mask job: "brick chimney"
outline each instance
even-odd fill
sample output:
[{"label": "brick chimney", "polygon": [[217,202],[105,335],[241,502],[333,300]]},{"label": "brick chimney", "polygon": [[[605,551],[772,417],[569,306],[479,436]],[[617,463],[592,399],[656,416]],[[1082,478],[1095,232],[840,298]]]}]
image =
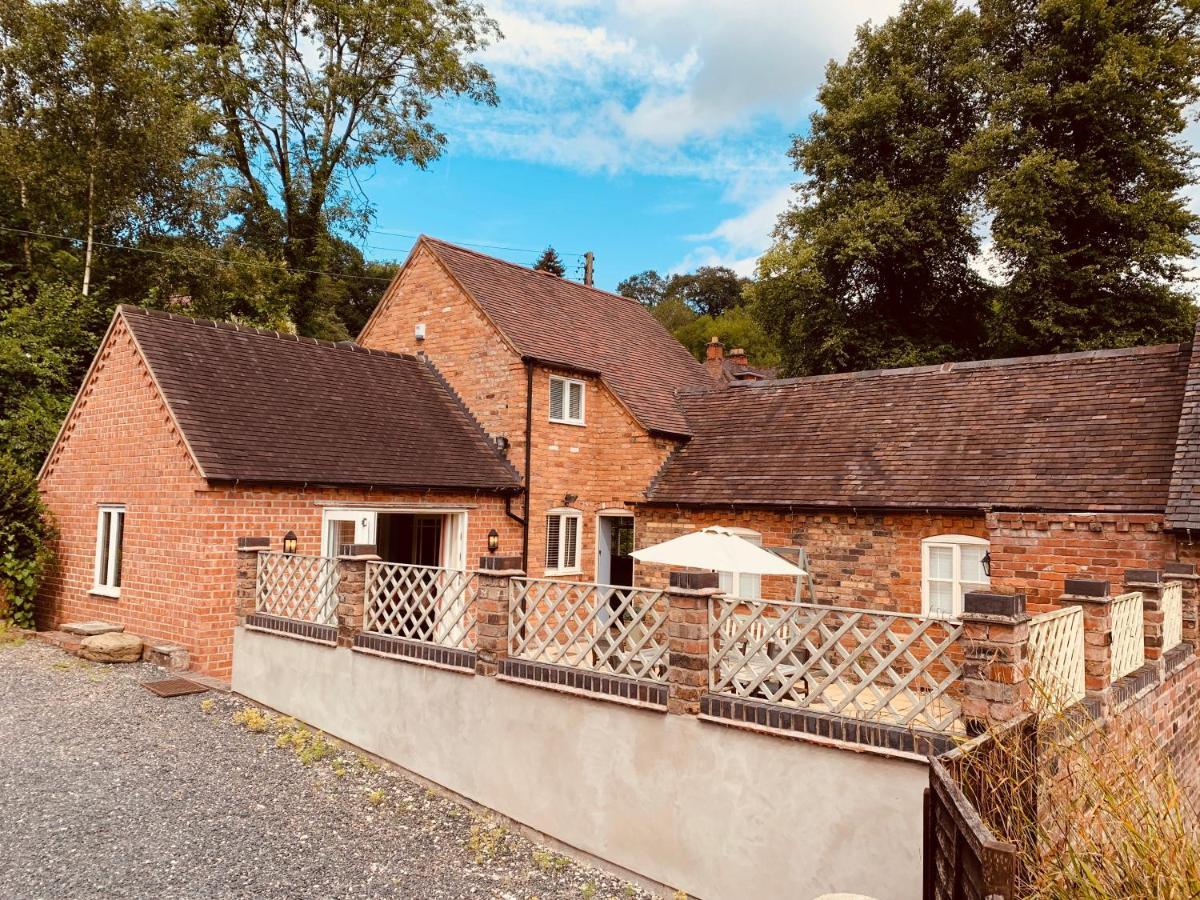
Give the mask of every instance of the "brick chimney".
[{"label": "brick chimney", "polygon": [[731,350],[728,359],[738,366],[744,368],[748,366],[748,360],[746,352],[743,348],[738,347]]},{"label": "brick chimney", "polygon": [[724,353],[724,346],[717,336],[713,336],[706,346],[706,360],[704,364],[710,376],[716,380],[720,380],[722,376]]}]

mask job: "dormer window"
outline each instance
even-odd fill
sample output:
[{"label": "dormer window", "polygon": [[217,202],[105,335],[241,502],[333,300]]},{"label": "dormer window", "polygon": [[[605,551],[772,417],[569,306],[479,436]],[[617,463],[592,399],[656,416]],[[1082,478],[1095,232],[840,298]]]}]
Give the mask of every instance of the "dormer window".
[{"label": "dormer window", "polygon": [[554,376],[550,376],[549,389],[549,421],[556,423],[577,425],[581,426],[585,424],[584,413],[584,381]]}]

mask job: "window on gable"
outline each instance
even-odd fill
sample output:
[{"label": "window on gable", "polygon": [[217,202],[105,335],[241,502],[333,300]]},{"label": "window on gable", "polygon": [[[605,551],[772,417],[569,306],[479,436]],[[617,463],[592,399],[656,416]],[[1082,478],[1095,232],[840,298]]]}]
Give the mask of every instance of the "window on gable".
[{"label": "window on gable", "polygon": [[962,613],[964,593],[989,587],[990,580],[984,569],[984,562],[990,547],[986,539],[964,535],[940,535],[922,540],[922,594],[924,614],[941,617],[957,617]]},{"label": "window on gable", "polygon": [[579,550],[582,520],[581,514],[576,510],[565,509],[551,511],[547,516],[547,534],[545,567],[548,574],[579,572]]},{"label": "window on gable", "polygon": [[[733,572],[719,572],[719,589],[728,596],[751,600],[761,599],[761,575]],[[762,547],[762,538],[760,533],[749,529],[737,528],[728,529],[756,546]]]},{"label": "window on gable", "polygon": [[99,508],[94,577],[94,592],[114,597],[119,596],[122,572],[122,551],[125,511],[123,506],[106,505]]},{"label": "window on gable", "polygon": [[553,422],[580,425],[584,425],[584,382],[551,375],[549,385],[549,419]]}]

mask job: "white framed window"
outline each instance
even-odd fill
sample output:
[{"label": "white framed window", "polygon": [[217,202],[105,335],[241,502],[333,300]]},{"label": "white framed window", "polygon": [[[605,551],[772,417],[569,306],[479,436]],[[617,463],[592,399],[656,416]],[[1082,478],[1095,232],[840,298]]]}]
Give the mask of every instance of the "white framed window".
[{"label": "white framed window", "polygon": [[579,425],[585,425],[585,385],[583,381],[555,376],[550,376],[549,387],[549,421],[557,423]]},{"label": "white framed window", "polygon": [[107,596],[119,597],[122,574],[122,549],[124,529],[125,507],[121,505],[102,505],[98,512],[98,518],[93,592]]},{"label": "white framed window", "polygon": [[546,557],[545,566],[547,575],[580,573],[580,552],[582,517],[579,511],[571,509],[556,509],[549,512],[547,516],[546,543]]},{"label": "white framed window", "polygon": [[963,598],[966,592],[988,588],[990,580],[985,570],[985,558],[990,550],[987,539],[972,536],[948,534],[927,538],[922,541],[922,606],[924,615],[943,617],[957,617],[963,612]]},{"label": "white framed window", "polygon": [[[760,575],[734,572],[719,572],[719,589],[728,596],[751,600],[760,600],[762,591]],[[762,547],[762,537],[760,533],[751,529],[739,528],[729,528],[728,530],[758,547]]]}]

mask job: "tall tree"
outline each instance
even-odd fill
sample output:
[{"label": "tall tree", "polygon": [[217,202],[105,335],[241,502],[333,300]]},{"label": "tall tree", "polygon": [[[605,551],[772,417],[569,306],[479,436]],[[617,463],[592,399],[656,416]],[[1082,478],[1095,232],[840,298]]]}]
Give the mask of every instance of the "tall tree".
[{"label": "tall tree", "polygon": [[[205,164],[197,149],[206,132],[205,115],[191,96],[194,86],[173,11],[130,0],[10,0],[0,6],[0,189],[16,200],[8,210],[0,210],[11,227],[82,238],[79,284],[84,297],[94,289],[97,245],[117,237],[129,239],[159,230],[195,230],[206,212]],[[66,248],[25,233],[17,237],[19,252],[7,261],[30,276],[35,274],[35,246],[54,256]]]},{"label": "tall tree", "polygon": [[435,100],[460,95],[491,105],[497,102],[493,79],[471,56],[500,33],[478,3],[461,0],[211,0],[179,0],[189,23],[220,125],[219,150],[228,167],[233,209],[241,216],[244,234],[264,245],[280,245],[287,265],[301,276],[289,306],[299,332],[320,335],[328,329],[321,319],[322,281],[315,271],[325,269],[336,250],[327,235],[363,229],[372,211],[356,181],[356,173],[383,158],[424,166],[441,154],[447,138],[430,119]]},{"label": "tall tree", "polygon": [[1195,313],[1192,303],[1177,287],[1198,223],[1179,192],[1192,181],[1193,151],[1182,138],[1186,108],[1200,97],[1200,3],[1182,0],[980,0],[982,32],[992,66],[987,80],[992,121],[975,142],[981,165],[988,173],[987,203],[993,211],[994,249],[1006,281],[999,304],[1006,350],[1048,352],[1187,339]]},{"label": "tall tree", "polygon": [[785,371],[793,375],[930,362],[973,355],[983,339],[988,289],[971,265],[980,245],[970,215],[977,188],[957,159],[980,125],[981,48],[975,12],[957,8],[953,0],[908,0],[897,14],[879,27],[863,26],[845,63],[830,62],[809,135],[796,138],[790,153],[796,167],[808,176],[798,187],[802,201],[782,216],[776,230],[777,242],[760,263],[760,281],[753,290],[764,327],[779,335]]},{"label": "tall tree", "polygon": [[533,267],[536,270],[547,272],[561,278],[565,276],[566,272],[566,268],[560,256],[552,246],[548,246],[535,263]]},{"label": "tall tree", "polygon": [[666,297],[667,281],[655,270],[647,270],[640,273],[630,276],[618,283],[616,292],[624,296],[637,301],[648,308],[653,309]]},{"label": "tall tree", "polygon": [[741,278],[730,268],[723,266],[702,266],[691,274],[679,274],[672,277],[666,286],[666,296],[678,298],[700,314],[715,318],[741,304],[747,280]]}]

